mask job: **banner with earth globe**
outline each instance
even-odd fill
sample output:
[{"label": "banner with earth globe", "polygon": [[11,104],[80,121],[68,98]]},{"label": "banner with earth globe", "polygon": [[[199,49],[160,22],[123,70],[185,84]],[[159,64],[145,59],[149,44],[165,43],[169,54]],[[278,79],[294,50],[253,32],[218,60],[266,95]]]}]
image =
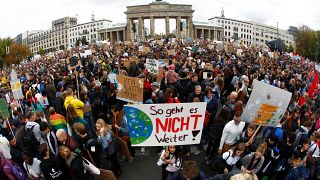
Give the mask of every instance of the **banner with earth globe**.
[{"label": "banner with earth globe", "polygon": [[198,103],[184,103],[162,104],[152,104],[130,105],[126,105],[124,108],[126,115],[128,127],[132,145],[135,146],[159,146],[178,145],[199,144],[201,139],[202,132],[206,108],[207,103],[203,102]]}]

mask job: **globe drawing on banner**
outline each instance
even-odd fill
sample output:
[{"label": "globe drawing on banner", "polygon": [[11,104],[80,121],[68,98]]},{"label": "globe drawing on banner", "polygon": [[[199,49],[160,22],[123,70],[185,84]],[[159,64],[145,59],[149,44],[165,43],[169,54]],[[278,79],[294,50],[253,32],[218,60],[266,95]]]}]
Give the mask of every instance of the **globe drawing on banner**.
[{"label": "globe drawing on banner", "polygon": [[134,145],[142,143],[148,139],[151,135],[153,130],[153,125],[151,119],[142,111],[136,108],[126,106],[125,109],[127,119],[128,127],[131,139],[131,143]]}]

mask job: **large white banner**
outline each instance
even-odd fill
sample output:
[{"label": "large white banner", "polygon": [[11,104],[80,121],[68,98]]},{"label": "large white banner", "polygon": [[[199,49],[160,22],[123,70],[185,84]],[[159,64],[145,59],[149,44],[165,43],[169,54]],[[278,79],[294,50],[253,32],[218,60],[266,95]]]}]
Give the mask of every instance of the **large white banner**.
[{"label": "large white banner", "polygon": [[124,108],[126,115],[128,127],[132,145],[135,146],[159,146],[178,145],[199,144],[201,139],[202,132],[206,108],[207,103],[203,102],[198,103],[184,103],[162,104],[154,104],[132,105],[126,105]]},{"label": "large white banner", "polygon": [[155,59],[146,59],[146,68],[149,70],[147,71],[154,74],[158,74],[159,70],[159,61]]},{"label": "large white banner", "polygon": [[255,80],[253,83],[253,90],[244,111],[241,116],[241,121],[252,122],[259,125],[268,126],[276,126],[282,118],[289,104],[292,94],[292,93],[265,83]]}]

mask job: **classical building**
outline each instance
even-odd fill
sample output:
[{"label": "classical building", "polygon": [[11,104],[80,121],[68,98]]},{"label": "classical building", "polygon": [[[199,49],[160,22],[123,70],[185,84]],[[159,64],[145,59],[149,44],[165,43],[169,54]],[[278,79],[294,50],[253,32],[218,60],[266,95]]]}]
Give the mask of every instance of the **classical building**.
[{"label": "classical building", "polygon": [[292,35],[287,31],[279,29],[275,27],[251,21],[245,21],[228,18],[223,16],[221,17],[214,17],[209,19],[209,24],[217,25],[224,28],[224,32],[223,39],[230,42],[232,39],[236,39],[242,41],[243,43],[248,45],[253,44],[262,45],[269,41],[275,40],[275,39],[279,38],[284,41],[287,46],[292,45],[294,46],[294,40]]},{"label": "classical building", "polygon": [[[149,18],[150,22],[150,35],[152,38],[155,34],[155,19],[165,19],[165,34],[168,35],[170,34],[170,19],[175,19],[176,23],[175,28],[176,37],[180,38],[184,38],[181,34],[183,28],[180,27],[182,20],[186,22],[186,28],[185,37],[192,38],[201,38],[201,34],[200,37],[198,31],[205,31],[206,36],[202,36],[212,40],[221,40],[217,39],[223,32],[222,28],[214,25],[208,24],[205,25],[201,24],[193,24],[193,16],[194,10],[192,9],[192,5],[178,4],[170,4],[166,2],[161,1],[157,1],[146,5],[128,6],[125,13],[127,17],[126,36],[125,40],[131,40],[139,38],[143,40],[146,39],[144,31],[144,20]],[[134,37],[134,21],[137,21],[138,26],[136,29],[138,30],[137,37]],[[213,38],[216,37],[216,39]]]}]

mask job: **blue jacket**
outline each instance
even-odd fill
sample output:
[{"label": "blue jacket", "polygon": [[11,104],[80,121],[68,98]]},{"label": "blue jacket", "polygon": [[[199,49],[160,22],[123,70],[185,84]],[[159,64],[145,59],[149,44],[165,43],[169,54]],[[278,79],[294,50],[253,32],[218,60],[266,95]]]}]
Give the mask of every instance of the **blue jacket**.
[{"label": "blue jacket", "polygon": [[285,180],[297,180],[302,177],[305,180],[307,180],[309,176],[309,171],[305,166],[301,165],[301,166],[291,168],[287,174],[285,178]]}]

